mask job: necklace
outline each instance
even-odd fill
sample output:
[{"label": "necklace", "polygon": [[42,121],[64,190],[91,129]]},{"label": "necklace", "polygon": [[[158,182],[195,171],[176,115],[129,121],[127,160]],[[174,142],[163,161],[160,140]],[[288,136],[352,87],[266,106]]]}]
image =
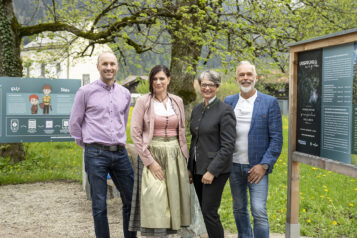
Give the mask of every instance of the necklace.
[{"label": "necklace", "polygon": [[161,100],[156,97],[157,96],[153,97],[159,102],[162,103],[167,99],[168,95],[164,95],[166,96]]}]

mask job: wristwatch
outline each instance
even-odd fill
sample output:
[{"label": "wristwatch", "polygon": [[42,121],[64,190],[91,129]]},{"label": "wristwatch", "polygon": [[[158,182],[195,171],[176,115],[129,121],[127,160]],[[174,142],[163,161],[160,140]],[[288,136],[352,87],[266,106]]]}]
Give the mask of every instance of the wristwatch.
[{"label": "wristwatch", "polygon": [[269,168],[269,165],[267,164],[262,164],[262,167],[266,170],[270,169]]}]

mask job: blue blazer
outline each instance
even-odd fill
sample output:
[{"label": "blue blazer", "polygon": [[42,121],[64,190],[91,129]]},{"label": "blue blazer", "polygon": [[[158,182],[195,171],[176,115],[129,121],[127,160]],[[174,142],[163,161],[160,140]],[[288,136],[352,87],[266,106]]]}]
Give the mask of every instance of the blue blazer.
[{"label": "blue blazer", "polygon": [[[257,91],[257,97],[254,103],[252,118],[250,128],[248,135],[248,155],[249,163],[252,167],[257,164],[268,164],[269,168],[268,173],[271,173],[274,165],[280,155],[283,143],[282,130],[282,123],[281,114],[278,101],[275,97],[261,93]],[[235,108],[239,98],[239,93],[225,98],[224,102]]]}]

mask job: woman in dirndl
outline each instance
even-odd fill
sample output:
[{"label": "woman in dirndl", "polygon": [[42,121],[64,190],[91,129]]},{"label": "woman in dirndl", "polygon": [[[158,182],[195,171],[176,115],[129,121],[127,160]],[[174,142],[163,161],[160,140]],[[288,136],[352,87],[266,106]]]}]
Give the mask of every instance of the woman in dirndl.
[{"label": "woman in dirndl", "polygon": [[172,94],[168,93],[167,89],[171,79],[169,70],[166,66],[160,65],[153,67],[149,75],[150,93],[142,96],[137,100],[132,114],[131,123],[131,137],[139,156],[135,170],[135,178],[129,230],[136,231],[140,231],[142,236],[153,237],[167,237],[171,234],[175,234],[183,227],[188,227],[191,223],[191,212],[190,187],[187,166],[188,151],[185,133],[185,119],[183,102],[181,98]]}]

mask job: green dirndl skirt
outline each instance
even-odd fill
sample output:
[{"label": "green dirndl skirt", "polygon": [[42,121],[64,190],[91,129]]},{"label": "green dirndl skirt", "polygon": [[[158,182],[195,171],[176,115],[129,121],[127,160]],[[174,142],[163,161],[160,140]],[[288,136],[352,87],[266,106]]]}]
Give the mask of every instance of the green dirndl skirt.
[{"label": "green dirndl skirt", "polygon": [[182,153],[177,137],[171,137],[167,138],[159,137],[154,137],[150,144],[149,149],[155,161],[159,163],[164,173],[165,179],[161,181],[155,178],[147,167],[143,166],[142,161],[138,158],[136,169],[130,220],[129,226],[129,230],[136,231],[140,231],[142,236],[160,236],[170,234],[175,234],[182,227],[188,227],[191,223],[191,206],[190,187],[187,169],[187,163]]}]

